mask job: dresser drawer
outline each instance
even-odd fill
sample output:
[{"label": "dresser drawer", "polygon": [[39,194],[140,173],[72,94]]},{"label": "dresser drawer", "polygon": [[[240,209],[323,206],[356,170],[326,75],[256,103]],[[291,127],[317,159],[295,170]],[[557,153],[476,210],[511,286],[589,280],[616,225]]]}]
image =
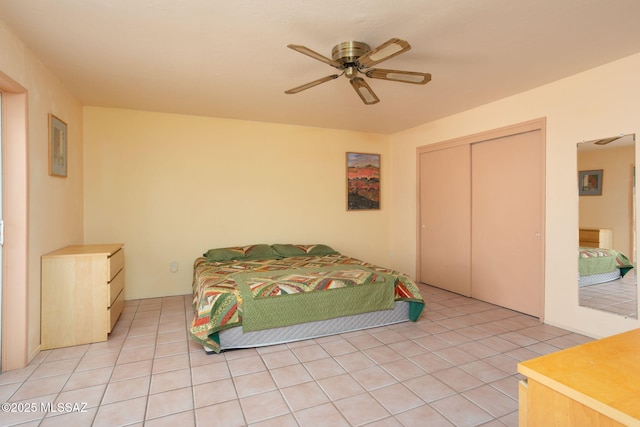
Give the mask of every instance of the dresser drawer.
[{"label": "dresser drawer", "polygon": [[108,276],[109,280],[107,281],[112,281],[115,275],[123,268],[124,264],[124,249],[119,249],[111,255],[108,259]]},{"label": "dresser drawer", "polygon": [[107,286],[108,288],[108,292],[109,298],[108,303],[108,307],[112,307],[114,304],[114,302],[118,296],[124,288],[124,269],[121,269],[111,281]]},{"label": "dresser drawer", "polygon": [[580,236],[580,240],[586,242],[591,242],[595,243],[599,242],[600,236],[600,231],[596,229],[592,230],[588,229],[583,229],[579,231]]},{"label": "dresser drawer", "polygon": [[108,308],[109,326],[108,333],[110,333],[123,310],[124,306],[124,293],[125,292],[121,291],[116,298],[109,309]]},{"label": "dresser drawer", "polygon": [[579,242],[580,246],[601,248],[612,249],[613,245],[613,230],[609,229],[579,229]]},{"label": "dresser drawer", "polygon": [[580,241],[579,245],[583,247],[594,248],[598,248],[599,246],[598,242],[586,241]]}]

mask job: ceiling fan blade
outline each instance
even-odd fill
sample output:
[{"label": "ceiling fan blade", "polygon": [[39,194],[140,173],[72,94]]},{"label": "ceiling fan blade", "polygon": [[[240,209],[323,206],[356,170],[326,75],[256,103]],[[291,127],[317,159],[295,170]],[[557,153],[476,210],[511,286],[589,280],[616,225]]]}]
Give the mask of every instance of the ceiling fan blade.
[{"label": "ceiling fan blade", "polygon": [[393,38],[358,58],[358,62],[365,67],[369,67],[376,64],[407,51],[411,48],[408,42],[397,38]]},{"label": "ceiling fan blade", "polygon": [[285,91],[285,94],[295,94],[318,85],[329,81],[339,77],[338,73],[333,75],[327,76],[313,81],[291,89]]},{"label": "ceiling fan blade", "polygon": [[359,77],[356,77],[349,80],[351,84],[364,103],[368,105],[374,104],[380,101],[379,99],[368,85],[365,80]]},{"label": "ceiling fan blade", "polygon": [[612,137],[601,139],[598,140],[594,142],[594,144],[599,145],[606,145],[623,137],[621,136],[615,136],[617,137]]},{"label": "ceiling fan blade", "polygon": [[341,68],[342,66],[340,63],[322,55],[304,46],[292,44],[288,44],[287,47],[305,55],[309,56],[315,59],[337,68]]},{"label": "ceiling fan blade", "polygon": [[431,74],[427,73],[416,72],[384,69],[371,69],[365,72],[367,77],[407,83],[418,84],[427,84],[431,79]]}]

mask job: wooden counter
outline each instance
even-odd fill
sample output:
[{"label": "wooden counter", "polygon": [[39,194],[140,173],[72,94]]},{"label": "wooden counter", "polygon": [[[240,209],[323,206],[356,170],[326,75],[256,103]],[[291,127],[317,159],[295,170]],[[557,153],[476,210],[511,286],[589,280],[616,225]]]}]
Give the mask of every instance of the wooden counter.
[{"label": "wooden counter", "polygon": [[616,335],[519,363],[518,372],[527,377],[526,382],[520,382],[520,426],[536,427],[567,426],[640,426],[640,329]]}]

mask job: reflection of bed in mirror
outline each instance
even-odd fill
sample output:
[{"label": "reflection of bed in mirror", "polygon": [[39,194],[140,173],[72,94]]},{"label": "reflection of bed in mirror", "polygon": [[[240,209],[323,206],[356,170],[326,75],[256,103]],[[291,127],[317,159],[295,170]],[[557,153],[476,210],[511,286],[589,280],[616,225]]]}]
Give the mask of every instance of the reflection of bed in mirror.
[{"label": "reflection of bed in mirror", "polygon": [[636,288],[635,275],[633,271],[633,265],[627,256],[623,253],[610,248],[612,240],[612,229],[579,229],[579,235],[580,245],[578,254],[579,278],[580,293],[579,298],[580,305],[631,317],[637,317]]},{"label": "reflection of bed in mirror", "polygon": [[580,247],[578,256],[579,264],[579,286],[582,287],[616,280],[625,276],[633,267],[632,263],[624,253],[611,249],[587,247]]}]

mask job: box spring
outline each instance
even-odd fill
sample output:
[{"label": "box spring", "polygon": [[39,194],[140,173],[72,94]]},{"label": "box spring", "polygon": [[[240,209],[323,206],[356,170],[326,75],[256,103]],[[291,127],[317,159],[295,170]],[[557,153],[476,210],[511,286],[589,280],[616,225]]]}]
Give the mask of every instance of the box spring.
[{"label": "box spring", "polygon": [[579,286],[581,287],[586,286],[603,283],[619,279],[621,276],[620,269],[616,269],[616,270],[612,272],[602,273],[586,276],[579,276]]},{"label": "box spring", "polygon": [[[221,350],[267,346],[343,333],[409,321],[409,301],[397,301],[392,310],[384,310],[325,320],[259,331],[243,332],[242,327],[237,327],[223,330],[219,332]],[[206,346],[205,351],[210,352]]]}]

